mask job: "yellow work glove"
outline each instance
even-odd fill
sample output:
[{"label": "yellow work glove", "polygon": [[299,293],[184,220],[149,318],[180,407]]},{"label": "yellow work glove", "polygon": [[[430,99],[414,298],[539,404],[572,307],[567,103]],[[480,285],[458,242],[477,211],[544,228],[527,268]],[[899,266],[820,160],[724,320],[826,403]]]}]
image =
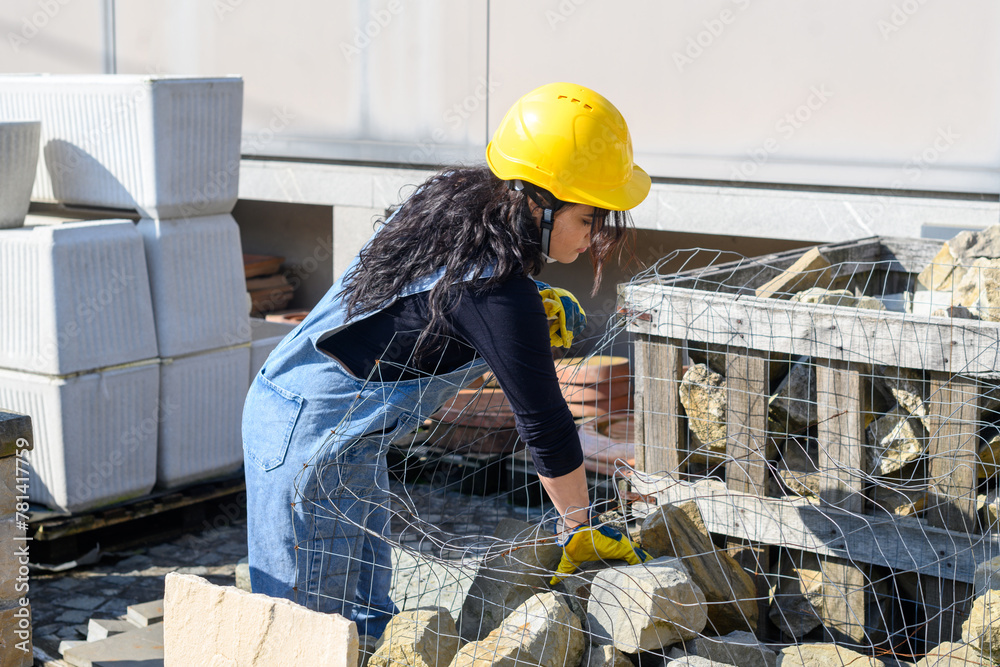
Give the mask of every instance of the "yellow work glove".
[{"label": "yellow work glove", "polygon": [[574,295],[567,290],[551,286],[541,281],[534,280],[541,296],[550,328],[550,343],[552,347],[560,347],[569,348],[572,344],[574,337],[582,332],[586,325],[586,314]]},{"label": "yellow work glove", "polygon": [[652,557],[622,533],[610,525],[601,525],[596,517],[592,517],[590,524],[580,524],[559,544],[564,548],[557,570],[558,575],[551,577],[550,586],[559,583],[563,577],[576,571],[581,563],[590,561],[625,560],[631,565],[645,562]]}]

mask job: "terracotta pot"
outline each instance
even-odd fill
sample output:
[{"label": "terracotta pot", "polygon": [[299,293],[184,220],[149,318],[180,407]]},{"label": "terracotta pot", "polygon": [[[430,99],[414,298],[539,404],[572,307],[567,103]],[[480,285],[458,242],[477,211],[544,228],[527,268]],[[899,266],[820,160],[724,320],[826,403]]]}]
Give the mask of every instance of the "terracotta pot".
[{"label": "terracotta pot", "polygon": [[627,357],[599,356],[565,358],[556,362],[556,370],[560,383],[579,385],[595,385],[616,378],[631,377],[631,369]]},{"label": "terracotta pot", "polygon": [[623,472],[617,469],[623,465],[634,466],[635,461],[634,426],[633,414],[627,410],[606,415],[590,421],[579,427],[578,431],[585,458],[585,468],[592,472],[609,475]]}]

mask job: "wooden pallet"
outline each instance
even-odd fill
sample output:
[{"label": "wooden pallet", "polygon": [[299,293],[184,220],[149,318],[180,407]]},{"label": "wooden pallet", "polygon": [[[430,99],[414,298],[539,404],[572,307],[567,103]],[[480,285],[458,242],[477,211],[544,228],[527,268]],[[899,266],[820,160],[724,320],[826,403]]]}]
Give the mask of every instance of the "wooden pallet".
[{"label": "wooden pallet", "polygon": [[230,477],[199,483],[183,488],[157,492],[111,507],[69,515],[65,515],[39,508],[29,512],[29,535],[33,540],[31,549],[32,559],[39,563],[52,563],[73,560],[99,544],[103,551],[120,550],[151,542],[160,541],[186,532],[211,528],[219,513],[230,521],[240,520],[246,516],[245,480],[242,473]]},{"label": "wooden pallet", "polygon": [[[629,330],[635,335],[636,419],[637,446],[638,492],[658,495],[661,503],[695,497],[711,529],[742,549],[743,565],[763,575],[769,571],[771,545],[810,550],[826,557],[824,570],[843,591],[838,634],[860,643],[864,640],[866,579],[858,564],[878,564],[923,574],[927,618],[926,642],[950,641],[963,607],[976,557],[997,552],[996,537],[976,535],[976,402],[978,381],[1000,379],[1000,323],[920,317],[902,313],[806,304],[756,296],[753,290],[780,275],[803,255],[799,250],[689,271],[653,282],[623,286],[621,292]],[[928,476],[937,481],[934,491],[948,501],[924,518],[872,519],[859,474],[866,445],[866,368],[875,365],[922,370],[934,397],[927,405],[931,424]],[[840,470],[828,476],[820,495],[823,512],[795,506],[783,498],[767,498],[769,465],[765,452],[768,435],[769,362],[801,356],[811,357],[816,373],[820,470]],[[725,355],[727,394],[727,461],[724,488],[695,488],[686,482],[680,463],[686,451],[686,420],[678,395],[684,350],[693,343]],[[912,290],[914,278],[938,252],[941,242],[877,237],[818,248],[837,268],[838,288],[879,288],[888,293]]]}]

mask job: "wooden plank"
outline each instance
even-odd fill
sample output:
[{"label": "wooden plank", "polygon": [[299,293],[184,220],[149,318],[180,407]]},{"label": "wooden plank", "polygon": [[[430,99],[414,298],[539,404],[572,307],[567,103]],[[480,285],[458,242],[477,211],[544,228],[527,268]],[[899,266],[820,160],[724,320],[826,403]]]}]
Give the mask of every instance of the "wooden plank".
[{"label": "wooden plank", "polygon": [[713,480],[703,480],[696,483],[683,482],[674,477],[662,477],[655,480],[633,479],[633,488],[638,494],[657,496],[659,504],[697,501],[709,532],[738,539],[809,551],[858,563],[877,565],[921,575],[973,583],[976,564],[1000,554],[1000,535],[970,535],[930,526],[920,518],[858,515],[830,508],[817,507],[804,499],[766,498],[731,492],[723,483]]},{"label": "wooden plank", "polygon": [[[862,464],[867,391],[864,379],[857,367],[836,361],[819,361],[816,366],[819,468],[821,472],[819,496],[823,504],[857,514],[864,513],[865,503],[862,493]],[[821,558],[824,584],[834,590],[824,605],[824,626],[833,642],[848,638],[856,642],[864,641],[866,613],[866,576],[856,565],[848,560],[832,557]]]},{"label": "wooden plank", "polygon": [[[735,349],[726,354],[726,379],[727,395],[726,486],[736,492],[766,496],[769,477],[768,463],[766,458],[767,442],[767,423],[769,388],[769,362],[767,354],[755,350]],[[768,575],[771,557],[770,547],[751,541],[740,539],[729,539],[726,548],[742,567],[753,574],[757,592],[758,608],[757,636],[762,638],[767,636],[770,630],[768,618]]]},{"label": "wooden plank", "polygon": [[627,327],[631,332],[776,352],[852,362],[960,373],[980,377],[1000,377],[1000,324],[975,320],[956,320],[948,318],[922,318],[902,313],[800,303],[649,285],[626,286],[621,292],[628,312],[643,314],[629,319]]},{"label": "wooden plank", "polygon": [[792,293],[819,285],[825,288],[829,281],[825,278],[830,274],[827,270],[831,265],[830,261],[816,248],[811,248],[803,254],[788,268],[775,277],[755,289],[755,296],[763,298],[789,298]]},{"label": "wooden plank", "polygon": [[817,439],[819,446],[819,469],[822,474],[819,494],[823,503],[851,512],[861,513],[865,511],[862,478],[863,454],[865,442],[865,414],[869,411],[867,397],[869,393],[867,383],[857,367],[837,361],[816,361],[817,417]]},{"label": "wooden plank", "polygon": [[685,449],[686,430],[678,392],[682,371],[682,341],[662,339],[654,337],[642,337],[634,344],[635,364],[635,400],[636,432],[640,445],[636,447],[636,470],[648,473],[672,473],[678,471],[681,450]]},{"label": "wooden plank", "polygon": [[738,349],[729,352],[726,357],[727,414],[726,473],[727,487],[738,492],[767,496],[768,469],[766,457],[768,400],[769,396],[769,367],[767,354],[756,350]]},{"label": "wooden plank", "polygon": [[[941,373],[930,373],[930,393],[928,401],[929,454],[928,473],[931,483],[926,515],[929,525],[972,534],[977,530],[976,504],[976,474],[979,422],[979,385],[975,380]],[[926,617],[925,640],[932,645],[948,641],[956,641],[971,604],[972,590],[968,584],[944,579],[928,578],[922,581]]]}]

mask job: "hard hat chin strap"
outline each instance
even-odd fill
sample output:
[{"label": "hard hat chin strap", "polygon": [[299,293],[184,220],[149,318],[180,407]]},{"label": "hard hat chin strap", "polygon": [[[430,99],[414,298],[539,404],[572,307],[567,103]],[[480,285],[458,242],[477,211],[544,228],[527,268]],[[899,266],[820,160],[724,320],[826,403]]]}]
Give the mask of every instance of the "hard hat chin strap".
[{"label": "hard hat chin strap", "polygon": [[542,210],[542,217],[540,222],[541,242],[541,251],[548,261],[552,261],[549,255],[551,235],[553,228],[554,214],[567,203],[558,199],[548,191],[530,183],[517,179],[507,182],[510,188],[517,191],[524,191],[527,197]]}]

